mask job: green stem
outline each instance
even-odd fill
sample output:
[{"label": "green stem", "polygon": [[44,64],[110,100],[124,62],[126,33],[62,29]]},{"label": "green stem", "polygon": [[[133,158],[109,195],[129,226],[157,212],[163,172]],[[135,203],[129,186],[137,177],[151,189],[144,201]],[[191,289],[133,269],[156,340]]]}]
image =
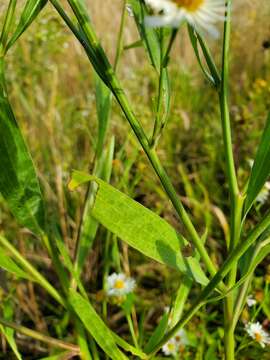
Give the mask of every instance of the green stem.
[{"label": "green stem", "polygon": [[114,71],[116,72],[119,62],[123,49],[123,42],[124,28],[126,17],[126,12],[127,14],[126,6],[127,2],[128,1],[124,0],[123,3],[121,19],[120,27],[117,42],[117,47],[115,59],[114,64]]},{"label": "green stem", "polygon": [[47,343],[52,346],[57,347],[71,351],[79,355],[80,351],[80,350],[79,346],[66,342],[53,338],[38,332],[25,327],[6,320],[1,318],[0,319],[0,324],[6,327],[8,327],[17,331],[20,333],[40,341]]},{"label": "green stem", "polygon": [[0,244],[5,248],[10,251],[13,256],[18,262],[25,270],[27,272],[32,276],[35,281],[45,289],[47,290],[47,291],[57,302],[65,307],[65,302],[61,296],[55,288],[36,270],[20,253],[16,250],[14,246],[7,241],[4,237],[0,236]]},{"label": "green stem", "polygon": [[262,221],[262,222],[255,227],[244,241],[238,244],[235,248],[230,254],[214,277],[209,283],[202,291],[200,295],[190,309],[178,322],[166,335],[155,347],[149,355],[150,359],[157,351],[187,323],[200,308],[201,306],[205,304],[206,300],[211,294],[222,280],[230,271],[231,269],[240,258],[248,249],[268,227],[270,224],[270,211]]},{"label": "green stem", "polygon": [[[242,217],[243,199],[239,194],[237,179],[235,168],[233,150],[231,130],[229,106],[229,102],[228,98],[229,94],[229,58],[230,44],[231,22],[231,0],[228,0],[226,18],[224,25],[224,35],[223,46],[221,83],[219,96],[223,139],[225,151],[226,169],[228,179],[231,205],[231,234],[230,238],[229,251],[233,251],[239,240],[241,232],[241,223]],[[234,350],[235,346],[233,322],[234,308],[234,292],[232,292],[224,299],[224,325],[225,335],[224,339],[225,343],[225,360],[234,360]],[[237,261],[235,261],[229,273],[227,284],[229,288],[235,284],[237,272]]]},{"label": "green stem", "polygon": [[[88,45],[85,40],[82,43],[93,65],[97,72],[108,86],[109,86],[123,111],[129,123],[152,165],[175,209],[180,218],[183,222],[190,235],[192,242],[197,249],[209,272],[212,278],[216,273],[216,269],[209,256],[206,249],[202,243],[200,238],[180,200],[173,186],[171,181],[162,166],[154,150],[150,148],[148,139],[140,123],[133,113],[129,103],[104,52],[88,19],[87,14],[85,14],[81,4],[76,0],[68,0],[69,3],[84,33],[85,38],[88,42]],[[71,22],[65,17],[63,17],[69,26]],[[81,41],[82,37],[80,34],[77,40]],[[57,5],[55,0],[50,1],[55,5]],[[224,285],[220,287],[224,292],[225,287]],[[74,31],[74,26],[72,25],[70,30]],[[74,33],[77,37],[77,32],[75,29]],[[63,15],[62,11],[59,15]]]},{"label": "green stem", "polygon": [[126,317],[130,331],[132,338],[134,344],[137,349],[139,349],[139,347],[137,339],[134,328],[132,320],[130,314],[126,314]]},{"label": "green stem", "polygon": [[234,161],[232,141],[230,120],[229,105],[228,97],[229,81],[229,52],[230,46],[231,18],[230,20],[231,12],[231,0],[227,0],[227,14],[224,26],[224,39],[223,44],[222,67],[222,71],[220,92],[219,96],[220,104],[221,117],[223,132],[223,137],[225,152],[227,172],[229,183],[229,187],[231,196],[235,196],[239,193]]}]

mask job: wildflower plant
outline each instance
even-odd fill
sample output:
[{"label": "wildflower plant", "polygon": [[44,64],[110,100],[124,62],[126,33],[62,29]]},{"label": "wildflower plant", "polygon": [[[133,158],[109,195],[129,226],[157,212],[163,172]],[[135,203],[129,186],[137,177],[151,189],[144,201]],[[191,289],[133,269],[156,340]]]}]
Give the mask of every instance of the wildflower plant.
[{"label": "wildflower plant", "polygon": [[[0,266],[20,279],[26,279],[42,287],[67,316],[76,336],[76,345],[64,338],[58,339],[17,324],[4,316],[0,318],[1,330],[17,358],[21,358],[11,329],[65,351],[65,356],[79,356],[83,359],[104,359],[104,354],[100,355],[97,346],[109,359],[120,360],[133,358],[148,359],[154,358],[157,353],[176,356],[180,346],[189,346],[183,327],[187,327],[190,320],[209,304],[218,304],[224,313],[223,327],[224,331],[223,348],[225,360],[233,360],[238,346],[235,335],[235,330],[248,297],[255,269],[269,253],[269,235],[270,213],[266,212],[252,229],[246,230],[246,220],[255,201],[267,182],[270,172],[270,114],[267,119],[246,186],[240,189],[234,158],[231,130],[229,95],[229,63],[232,1],[214,0],[130,0],[128,4],[140,36],[139,44],[143,45],[156,75],[157,89],[151,134],[146,131],[135,112],[117,75],[117,70],[123,47],[123,34],[127,4],[124,0],[115,61],[111,64],[104,49],[99,41],[89,15],[90,10],[83,0],[27,0],[21,14],[16,15],[17,0],[9,0],[0,35],[0,191],[11,211],[21,226],[28,229],[43,244],[54,267],[60,286],[56,286],[37,270],[16,248],[12,241],[0,235]],[[70,254],[68,248],[47,218],[45,202],[35,167],[9,101],[5,77],[5,64],[8,52],[46,6],[52,6],[71,31],[84,50],[97,76],[96,89],[99,128],[91,174],[74,170],[68,188],[73,191],[84,184],[87,188],[82,215],[79,224],[74,258]],[[220,108],[220,126],[222,131],[228,188],[224,187],[230,202],[230,233],[225,258],[219,263],[213,261],[207,249],[207,230],[203,236],[199,233],[191,215],[182,202],[158,155],[159,141],[165,133],[170,111],[170,58],[175,39],[187,22],[190,40],[203,75],[217,94]],[[109,325],[106,298],[102,303],[102,313],[95,307],[82,279],[84,265],[100,225],[122,241],[146,256],[168,267],[179,275],[181,283],[172,303],[172,318],[168,322],[168,314],[164,314],[156,329],[146,338],[140,335],[143,325],[136,327],[136,302],[134,298],[122,304],[131,334],[132,344],[112,330]],[[137,139],[152,168],[186,231],[186,235],[180,234],[169,223],[110,184],[112,162],[114,150],[114,136],[107,139],[112,98],[116,101]],[[135,291],[135,281],[123,274],[116,260],[118,272],[110,275],[112,269],[105,265],[104,287],[109,297],[127,295]],[[224,22],[224,29],[217,40],[222,47],[221,68],[217,66],[208,45],[208,33],[217,37],[218,22]],[[262,346],[269,344],[269,336],[259,323],[248,323],[245,328],[248,335]],[[200,291],[196,299],[188,297],[194,286]],[[191,244],[194,251],[187,255],[185,250]],[[104,255],[105,263],[110,253],[106,246]]]}]

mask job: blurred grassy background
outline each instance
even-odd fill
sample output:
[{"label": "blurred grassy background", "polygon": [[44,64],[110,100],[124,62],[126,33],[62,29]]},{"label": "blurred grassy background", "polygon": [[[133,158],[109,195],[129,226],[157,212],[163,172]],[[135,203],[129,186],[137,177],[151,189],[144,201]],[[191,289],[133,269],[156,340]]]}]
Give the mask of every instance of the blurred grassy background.
[{"label": "blurred grassy background", "polygon": [[[93,159],[95,138],[97,131],[93,74],[85,55],[50,5],[46,9],[8,56],[8,81],[11,100],[15,113],[29,145],[41,180],[49,214],[53,218],[72,253],[74,248],[84,191],[70,194],[66,186],[72,169],[87,170]],[[228,197],[225,184],[221,131],[219,120],[218,100],[214,92],[204,80],[196,61],[184,29],[178,36],[173,52],[170,67],[172,94],[171,115],[158,151],[184,202],[192,211],[199,230],[203,233],[207,224],[209,228],[208,247],[212,257],[217,263],[221,262],[227,231],[227,215]],[[249,169],[248,159],[252,158],[270,106],[270,4],[266,1],[241,0],[236,3],[233,22],[231,66],[231,110],[236,161],[242,185],[246,182]],[[113,134],[117,137],[112,181],[115,186],[160,214],[183,231],[170,205],[116,104],[114,103],[108,139]],[[129,257],[123,245],[122,261],[126,270],[129,270],[129,262],[139,284],[140,307],[154,323],[179,282],[167,270],[132,251]],[[124,51],[119,68],[119,75],[137,114],[149,133],[153,125],[152,108],[157,86],[155,76],[142,49]],[[116,38],[122,4],[120,0],[89,1],[89,11],[96,26],[97,32],[111,59],[115,56]],[[50,262],[44,252],[25,230],[19,228],[0,199],[0,232],[14,238],[22,252],[35,263],[44,267],[53,281],[54,275],[50,270]],[[16,293],[14,302],[18,305],[16,317],[34,323],[36,328],[41,330],[47,327],[44,317],[51,312],[49,303],[40,310],[34,289],[26,281],[9,288],[9,294]],[[97,242],[90,256],[85,274],[85,279],[93,293],[99,289],[99,270],[102,265],[101,245]],[[125,31],[125,46],[139,39],[131,17],[129,17]],[[250,226],[269,206],[269,201],[261,207],[259,206],[251,213]],[[221,42],[209,40],[218,64],[220,59]],[[258,291],[260,293],[267,260],[258,271]],[[57,323],[55,319],[46,319],[57,333]],[[28,347],[26,339],[21,338],[22,346]],[[158,295],[161,303],[152,305]],[[112,326],[116,326],[118,319],[112,318]],[[36,352],[42,351],[37,345],[33,345]],[[99,237],[105,236],[101,230]],[[1,15],[4,4],[0,8]]]}]

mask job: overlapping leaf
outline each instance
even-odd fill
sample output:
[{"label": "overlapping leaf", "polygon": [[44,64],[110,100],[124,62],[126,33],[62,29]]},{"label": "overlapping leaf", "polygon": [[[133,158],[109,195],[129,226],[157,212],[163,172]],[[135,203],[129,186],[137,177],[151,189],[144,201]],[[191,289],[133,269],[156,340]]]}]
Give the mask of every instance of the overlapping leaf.
[{"label": "overlapping leaf", "polygon": [[101,224],[135,249],[147,256],[161,263],[176,269],[203,285],[207,284],[208,280],[200,266],[198,260],[193,257],[184,258],[180,249],[188,243],[163,219],[148,209],[98,178],[76,171],[73,174],[72,179],[69,185],[70,189],[74,189],[77,186],[88,181],[93,181],[97,183],[98,187],[91,213]]}]

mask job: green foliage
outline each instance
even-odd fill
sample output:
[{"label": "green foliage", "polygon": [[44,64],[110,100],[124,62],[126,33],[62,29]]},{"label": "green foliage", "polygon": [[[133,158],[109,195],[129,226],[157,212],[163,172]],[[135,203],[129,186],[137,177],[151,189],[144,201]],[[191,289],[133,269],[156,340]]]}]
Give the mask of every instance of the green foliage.
[{"label": "green foliage", "polygon": [[8,43],[7,46],[7,50],[12,46],[27,29],[36,18],[47,3],[48,0],[27,0],[25,4],[24,8],[21,14],[19,23]]},{"label": "green foliage", "polygon": [[88,181],[94,181],[99,185],[95,195],[95,199],[91,212],[93,217],[97,219],[100,223],[125,242],[145,255],[159,262],[176,269],[190,277],[201,284],[207,284],[208,280],[196,259],[190,256],[185,259],[180,251],[187,243],[183,237],[179,234],[164,220],[151,211],[111,186],[101,180],[86,174],[74,170],[71,182],[69,186],[73,189],[77,186]]},{"label": "green foliage", "polygon": [[270,164],[269,160],[270,154],[270,144],[269,140],[270,134],[270,115],[269,113],[267,120],[264,131],[262,135],[261,139],[252,168],[247,191],[245,205],[245,213],[249,210],[263,186],[267,180],[269,176],[270,172]]},{"label": "green foliage", "polygon": [[1,158],[0,167],[0,191],[8,203],[13,214],[20,224],[28,228],[36,234],[40,234],[44,226],[45,219],[42,195],[34,166],[20,129],[15,118],[11,107],[8,101],[4,75],[4,61],[0,57],[0,132],[1,136],[0,149]]}]

